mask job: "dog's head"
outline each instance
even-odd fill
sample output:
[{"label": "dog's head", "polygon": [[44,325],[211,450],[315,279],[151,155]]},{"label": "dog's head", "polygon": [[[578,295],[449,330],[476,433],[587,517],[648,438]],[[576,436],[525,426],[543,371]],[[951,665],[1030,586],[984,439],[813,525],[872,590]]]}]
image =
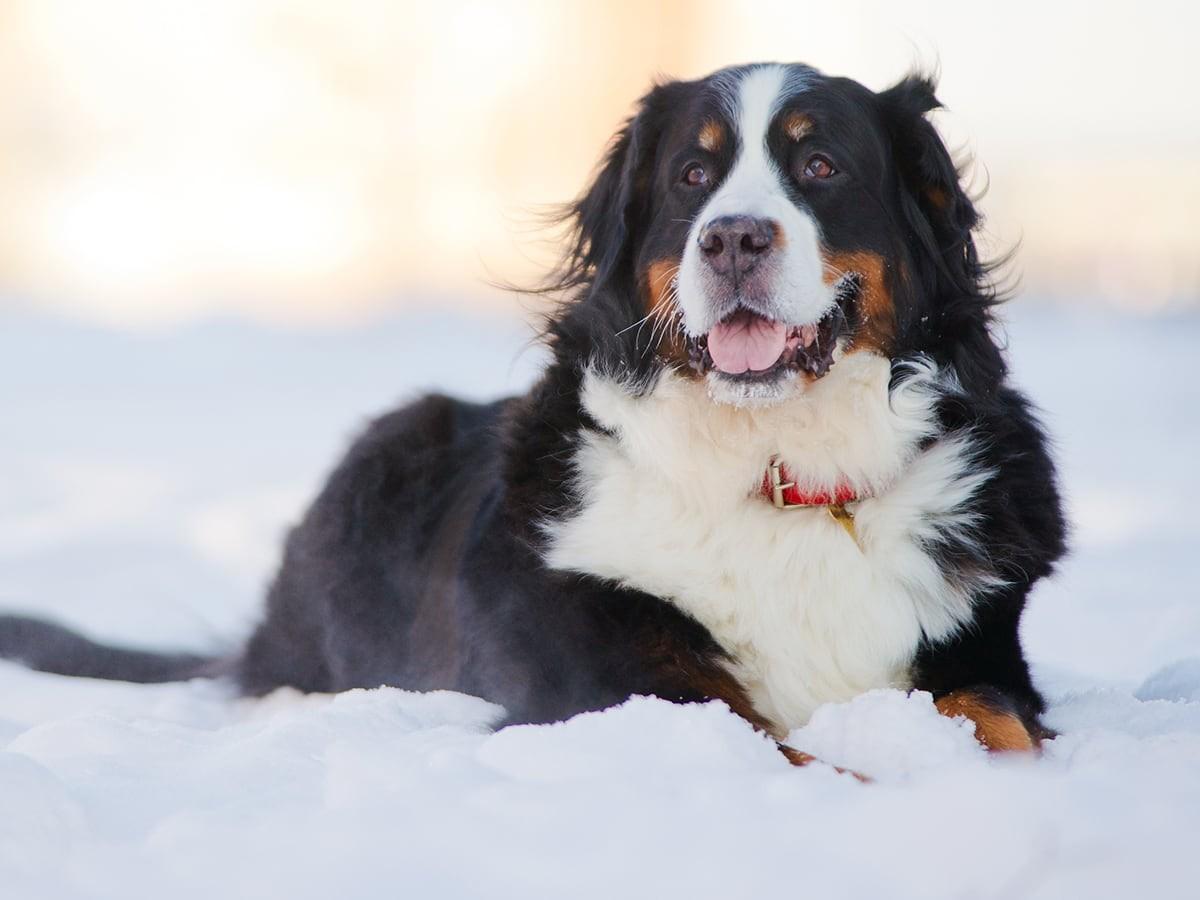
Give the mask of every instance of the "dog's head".
[{"label": "dog's head", "polygon": [[589,360],[635,385],[648,383],[667,365],[705,381],[717,402],[764,404],[786,399],[826,374],[845,353],[872,352],[893,359],[941,347],[971,367],[999,365],[985,330],[989,298],[971,234],[978,219],[949,154],[925,113],[938,106],[931,79],[914,75],[878,94],[848,79],[828,77],[806,66],[766,64],[726,69],[698,81],[664,83],[647,94],[615,140],[593,183],[571,209],[576,235],[562,284],[584,288],[560,324],[560,338],[586,337]]}]

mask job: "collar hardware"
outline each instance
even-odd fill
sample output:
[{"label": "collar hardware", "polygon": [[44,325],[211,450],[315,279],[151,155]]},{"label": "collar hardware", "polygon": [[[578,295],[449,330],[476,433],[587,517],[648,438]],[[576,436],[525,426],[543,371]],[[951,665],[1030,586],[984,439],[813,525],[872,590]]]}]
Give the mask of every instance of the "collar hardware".
[{"label": "collar hardware", "polygon": [[769,461],[764,475],[761,492],[777,508],[783,510],[822,507],[846,532],[862,550],[854,518],[854,512],[847,506],[861,499],[852,487],[844,482],[835,486],[832,491],[822,490],[807,492],[800,489],[785,468],[779,456],[774,454]]}]

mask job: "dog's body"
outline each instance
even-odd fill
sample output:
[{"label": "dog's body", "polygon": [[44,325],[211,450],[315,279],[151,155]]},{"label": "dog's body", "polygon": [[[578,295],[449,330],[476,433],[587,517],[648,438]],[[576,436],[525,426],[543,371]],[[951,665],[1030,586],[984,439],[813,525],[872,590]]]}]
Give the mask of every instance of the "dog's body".
[{"label": "dog's body", "polygon": [[723,700],[757,727],[782,737],[821,704],[882,686],[931,690],[944,712],[971,716],[984,743],[1005,749],[1030,745],[1042,707],[1019,648],[1018,623],[1028,590],[1062,554],[1064,526],[1046,442],[1024,399],[1005,384],[1005,364],[989,332],[991,299],[970,234],[977,217],[925,112],[936,105],[929,82],[912,78],[881,95],[801,66],[728,69],[700,81],[663,84],[646,96],[573,213],[577,238],[559,283],[572,294],[549,327],[553,361],[529,395],[481,406],[434,395],[382,418],[355,444],[291,537],[262,622],[241,653],[221,661],[161,657],[100,648],[54,626],[23,619],[0,619],[0,652],[53,671],[142,680],[225,674],[255,695],[286,684],[316,692],[382,685],[467,691],[503,704],[510,722],[548,722],[646,693],[678,701]]}]

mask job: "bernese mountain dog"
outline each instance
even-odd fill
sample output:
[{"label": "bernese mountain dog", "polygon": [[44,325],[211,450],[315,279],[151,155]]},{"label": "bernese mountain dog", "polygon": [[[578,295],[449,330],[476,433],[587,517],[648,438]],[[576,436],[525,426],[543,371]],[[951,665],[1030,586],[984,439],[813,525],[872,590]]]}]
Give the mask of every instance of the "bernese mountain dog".
[{"label": "bernese mountain dog", "polygon": [[0,619],[0,653],[47,672],[144,682],[226,676],[251,696],[288,686],[319,693],[385,685],[420,691],[451,688],[503,705],[507,723],[547,723],[645,694],[680,702],[721,700],[756,728],[780,740],[820,707],[878,687],[928,691],[943,714],[970,718],[989,749],[1031,750],[1046,733],[1038,720],[1044,706],[1021,653],[1019,623],[1026,596],[1064,551],[1064,519],[1046,438],[1026,399],[1010,385],[992,321],[997,295],[972,237],[979,217],[928,114],[938,106],[932,79],[914,74],[882,93],[802,65],[759,64],[724,69],[700,80],[663,82],[646,94],[611,144],[591,185],[567,211],[572,236],[552,286],[563,300],[547,326],[549,365],[529,393],[483,405],[431,395],[377,419],[353,445],[288,540],[261,623],[238,652],[217,660],[101,646],[56,625],[15,615]]}]

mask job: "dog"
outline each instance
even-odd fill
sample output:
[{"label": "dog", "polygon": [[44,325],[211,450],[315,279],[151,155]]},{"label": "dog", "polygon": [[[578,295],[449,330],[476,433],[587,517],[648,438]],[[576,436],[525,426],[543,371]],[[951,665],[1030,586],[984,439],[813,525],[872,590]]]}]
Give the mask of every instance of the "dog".
[{"label": "dog", "polygon": [[878,688],[928,691],[943,714],[970,718],[979,741],[992,750],[1032,750],[1048,733],[1039,720],[1045,709],[1022,654],[1018,626],[1028,593],[1064,553],[1065,523],[1046,437],[1027,399],[1009,385],[992,323],[997,294],[972,237],[980,218],[928,114],[939,106],[932,78],[913,73],[882,93],[800,64],[756,64],[653,86],[615,137],[588,188],[566,211],[572,237],[549,287],[562,298],[546,329],[549,364],[529,393],[484,405],[432,395],[376,419],[351,448],[289,538],[260,623],[239,651],[220,658],[158,654],[99,645],[52,623],[15,616],[0,618],[0,654],[47,672],[142,682],[221,676],[252,696],[286,686],[316,693],[385,685],[420,691],[450,689],[488,698],[507,710],[502,724],[552,722],[645,694],[680,702],[722,701],[754,727],[780,741],[822,705]]}]

